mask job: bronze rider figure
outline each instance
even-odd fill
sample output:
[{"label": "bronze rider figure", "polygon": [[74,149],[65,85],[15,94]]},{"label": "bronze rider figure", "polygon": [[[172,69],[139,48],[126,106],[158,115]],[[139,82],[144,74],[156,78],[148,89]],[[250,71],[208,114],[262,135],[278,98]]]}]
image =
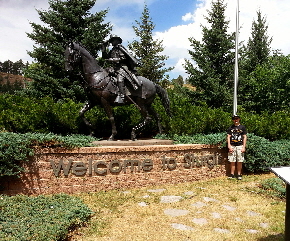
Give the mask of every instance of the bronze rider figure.
[{"label": "bronze rider figure", "polygon": [[[135,74],[136,70],[134,68],[140,64],[138,60],[133,56],[129,53],[125,47],[121,45],[122,39],[115,35],[111,35],[109,40],[105,42],[102,47],[102,58],[106,59],[107,61],[112,62],[114,67],[114,71],[116,75],[116,80],[118,88],[118,95],[115,102],[120,103],[124,103],[124,98],[126,94],[124,81],[127,79],[132,85],[135,90],[142,85]],[[107,51],[107,46],[110,42],[113,47],[108,53]]]}]

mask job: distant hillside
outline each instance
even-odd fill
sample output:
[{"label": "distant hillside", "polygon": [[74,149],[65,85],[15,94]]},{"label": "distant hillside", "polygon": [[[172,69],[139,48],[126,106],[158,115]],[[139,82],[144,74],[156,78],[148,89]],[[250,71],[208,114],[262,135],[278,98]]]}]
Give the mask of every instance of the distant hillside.
[{"label": "distant hillside", "polygon": [[32,81],[32,79],[23,77],[24,76],[19,75],[15,75],[13,74],[0,72],[0,85],[5,85],[9,84],[12,85],[16,83],[18,84],[21,83],[23,87],[25,86],[25,82],[30,81]]}]

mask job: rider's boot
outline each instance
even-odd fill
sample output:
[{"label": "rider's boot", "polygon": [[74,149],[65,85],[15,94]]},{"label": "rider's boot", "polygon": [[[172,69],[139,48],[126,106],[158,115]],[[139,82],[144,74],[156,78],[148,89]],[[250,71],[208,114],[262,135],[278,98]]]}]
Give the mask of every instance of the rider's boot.
[{"label": "rider's boot", "polygon": [[121,104],[126,103],[124,102],[125,92],[125,86],[123,81],[118,81],[118,87],[119,91],[118,95],[115,100],[115,102]]},{"label": "rider's boot", "polygon": [[135,74],[133,73],[132,72],[132,77],[134,80],[133,88],[136,90],[140,87],[138,86],[141,86],[141,84],[139,80]]}]

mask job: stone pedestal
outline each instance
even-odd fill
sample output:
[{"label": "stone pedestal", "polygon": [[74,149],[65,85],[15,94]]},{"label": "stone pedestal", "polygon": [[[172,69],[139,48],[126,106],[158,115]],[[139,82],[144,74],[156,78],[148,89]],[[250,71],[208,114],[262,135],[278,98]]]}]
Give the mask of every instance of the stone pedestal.
[{"label": "stone pedestal", "polygon": [[[35,155],[25,166],[26,172],[22,174],[20,179],[12,178],[6,178],[1,181],[2,190],[0,194],[6,194],[10,195],[21,194],[35,195],[42,194],[69,193],[92,192],[102,190],[136,188],[164,184],[172,184],[207,179],[226,175],[226,159],[227,155],[226,150],[220,149],[215,146],[190,144],[179,145],[169,144],[165,144],[158,140],[139,140],[143,145],[135,145],[139,142],[123,141],[111,143],[106,141],[107,146],[88,147],[73,149],[45,149],[37,150]],[[105,141],[94,143],[99,145]],[[115,143],[121,143],[116,146]]]}]

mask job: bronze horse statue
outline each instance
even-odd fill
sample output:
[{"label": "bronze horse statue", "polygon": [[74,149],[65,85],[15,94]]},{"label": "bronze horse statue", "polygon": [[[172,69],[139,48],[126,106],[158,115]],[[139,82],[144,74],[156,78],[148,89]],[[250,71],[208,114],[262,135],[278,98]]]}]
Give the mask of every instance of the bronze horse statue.
[{"label": "bronze horse statue", "polygon": [[84,116],[85,112],[97,105],[99,105],[103,107],[111,123],[112,129],[112,133],[108,140],[114,140],[117,133],[112,107],[117,106],[134,104],[140,111],[145,120],[132,128],[131,135],[131,140],[136,140],[136,131],[143,127],[152,120],[151,115],[156,119],[158,127],[160,133],[162,133],[162,128],[159,115],[153,108],[152,104],[156,96],[159,96],[166,111],[170,116],[170,102],[166,90],[144,77],[138,76],[139,81],[143,84],[136,90],[131,86],[129,82],[126,85],[126,94],[124,103],[114,103],[118,93],[118,88],[114,80],[114,76],[108,70],[101,67],[98,62],[80,43],[72,42],[66,47],[65,54],[65,70],[68,72],[72,72],[74,68],[79,68],[81,71],[81,76],[80,81],[87,95],[88,99],[84,106],[79,113],[84,122],[88,127],[90,131],[90,135],[93,135],[93,130],[92,126]]}]

